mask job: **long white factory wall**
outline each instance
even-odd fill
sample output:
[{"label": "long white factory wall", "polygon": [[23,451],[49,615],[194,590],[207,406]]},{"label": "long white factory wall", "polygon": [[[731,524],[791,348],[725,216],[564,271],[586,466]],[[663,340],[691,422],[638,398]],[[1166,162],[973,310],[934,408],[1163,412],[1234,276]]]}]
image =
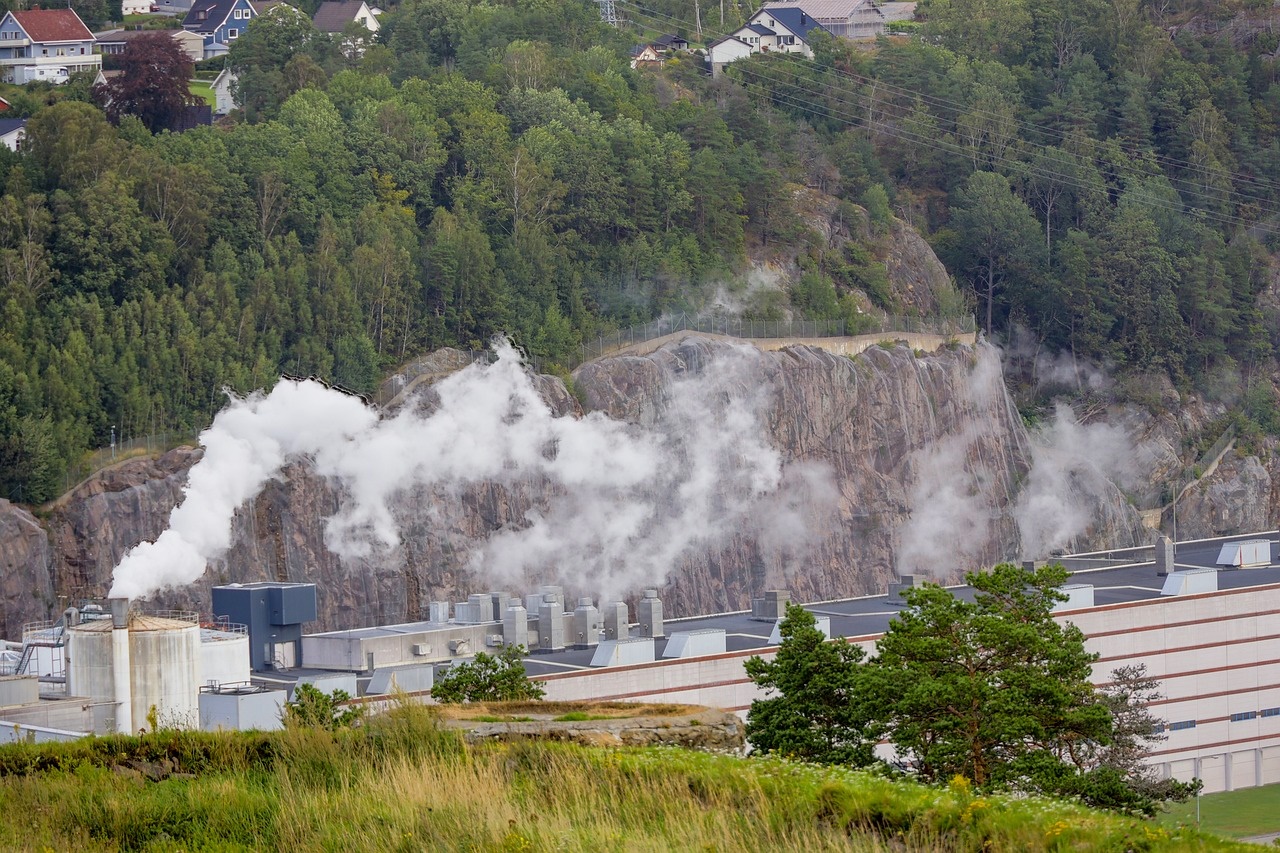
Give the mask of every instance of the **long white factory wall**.
[{"label": "long white factory wall", "polygon": [[[1204,780],[1206,793],[1280,782],[1280,625],[1280,584],[1173,597],[1065,612],[1057,618],[1074,623],[1088,636],[1087,648],[1102,655],[1094,670],[1095,682],[1104,684],[1113,670],[1126,665],[1146,664],[1148,674],[1160,680],[1164,698],[1151,709],[1168,724],[1188,727],[1165,731],[1169,738],[1155,748],[1150,760],[1164,773],[1185,781],[1197,776]],[[742,663],[757,652],[750,651],[541,677],[549,699],[668,702],[707,705],[745,713],[754,699],[763,697],[746,676]],[[855,639],[873,653],[875,636]],[[1232,715],[1258,713],[1257,717],[1232,722]],[[773,650],[760,655],[772,659]]]}]

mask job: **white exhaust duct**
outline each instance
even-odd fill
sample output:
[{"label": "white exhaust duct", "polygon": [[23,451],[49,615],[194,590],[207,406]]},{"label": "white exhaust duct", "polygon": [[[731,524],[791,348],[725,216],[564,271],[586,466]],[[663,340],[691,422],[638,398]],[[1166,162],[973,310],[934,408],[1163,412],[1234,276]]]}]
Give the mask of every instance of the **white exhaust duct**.
[{"label": "white exhaust duct", "polygon": [[116,732],[123,734],[133,733],[129,620],[129,600],[125,598],[112,598],[110,602],[112,621],[112,668],[113,674]]}]

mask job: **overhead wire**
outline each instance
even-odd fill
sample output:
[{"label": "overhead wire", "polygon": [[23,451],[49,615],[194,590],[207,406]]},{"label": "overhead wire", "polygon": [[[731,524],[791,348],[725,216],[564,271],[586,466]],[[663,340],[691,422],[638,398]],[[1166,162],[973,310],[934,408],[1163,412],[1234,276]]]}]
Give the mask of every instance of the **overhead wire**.
[{"label": "overhead wire", "polygon": [[[1074,138],[1071,134],[1042,125],[1038,125],[1009,115],[973,108],[965,104],[903,87],[884,81],[851,72],[829,64],[813,63],[814,67],[862,84],[874,86],[890,94],[944,109],[957,111],[956,119],[964,114],[1011,122],[1024,131],[1033,131],[1042,135],[1056,135],[1065,142]],[[1252,194],[1235,188],[1236,183],[1245,182],[1280,191],[1280,183],[1239,172],[1220,171],[1216,172],[1199,164],[1183,161],[1155,151],[1145,151],[1121,146],[1122,152],[1135,157],[1141,157],[1161,165],[1197,172],[1206,178],[1225,177],[1232,182],[1232,187],[1220,189],[1221,195],[1237,204],[1259,203],[1269,205],[1273,203],[1273,197]],[[688,21],[660,13],[641,9],[631,0],[617,0],[618,5],[653,23],[660,23],[665,26],[689,27]],[[1172,184],[1180,184],[1190,192],[1200,192],[1201,188],[1190,178],[1164,173],[1164,177]],[[1051,151],[1049,146],[1040,145],[1025,139],[1019,139],[1024,145]],[[1088,140],[1097,143],[1097,139],[1087,135]],[[1275,210],[1264,211],[1275,216]]]}]

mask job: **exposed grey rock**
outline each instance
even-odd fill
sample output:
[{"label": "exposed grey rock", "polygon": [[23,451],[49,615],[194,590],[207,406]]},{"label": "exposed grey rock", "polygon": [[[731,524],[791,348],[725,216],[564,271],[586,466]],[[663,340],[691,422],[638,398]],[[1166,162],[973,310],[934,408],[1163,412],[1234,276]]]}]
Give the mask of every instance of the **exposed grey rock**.
[{"label": "exposed grey rock", "polygon": [[[964,491],[982,507],[986,525],[974,531],[961,559],[940,559],[935,567],[938,578],[956,578],[960,570],[1019,556],[1018,533],[1010,512],[1028,468],[1029,443],[1020,418],[1004,389],[993,351],[980,344],[919,357],[906,347],[874,348],[852,359],[801,345],[772,353],[754,352],[741,387],[768,390],[762,421],[769,442],[790,462],[825,466],[831,474],[835,498],[826,512],[818,502],[799,505],[812,533],[801,541],[770,540],[747,528],[712,552],[695,554],[672,568],[664,598],[671,616],[750,607],[750,598],[773,586],[787,587],[797,600],[815,600],[882,592],[896,576],[895,564],[924,459],[939,444],[960,441]],[[341,493],[298,461],[236,513],[231,551],[191,587],[159,593],[153,606],[207,611],[210,585],[266,579],[317,582],[321,615],[314,631],[425,618],[428,602],[488,591],[490,582],[466,569],[473,544],[548,502],[547,484],[529,480],[509,487],[485,482],[449,493],[424,487],[404,495],[396,507],[404,541],[396,549],[366,559],[339,559],[324,547],[324,520],[338,508]],[[200,451],[185,447],[153,460],[132,460],[92,478],[57,504],[47,523],[53,554],[39,551],[34,518],[22,519],[32,544],[10,550],[5,619],[9,625],[55,613],[65,600],[106,595],[113,565],[130,545],[159,535]],[[647,356],[606,359],[582,366],[573,377],[577,399],[554,377],[537,377],[538,389],[557,413],[570,416],[594,409],[641,424],[656,422],[675,379],[699,371],[733,345],[690,335]],[[1144,535],[1120,493],[1096,496],[1095,525],[1075,545],[1121,545]],[[424,384],[403,402],[426,410],[438,404],[433,391]],[[46,594],[29,595],[51,572]]]}]

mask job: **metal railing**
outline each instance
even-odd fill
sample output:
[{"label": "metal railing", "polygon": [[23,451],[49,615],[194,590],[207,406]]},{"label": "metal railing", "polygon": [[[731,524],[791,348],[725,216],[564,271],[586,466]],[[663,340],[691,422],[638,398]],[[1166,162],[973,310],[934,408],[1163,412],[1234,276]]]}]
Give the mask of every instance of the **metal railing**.
[{"label": "metal railing", "polygon": [[104,447],[88,453],[77,462],[68,466],[64,475],[64,484],[63,493],[69,492],[90,476],[111,465],[134,456],[150,455],[170,450],[182,444],[195,441],[199,434],[187,431],[170,431],[132,438],[126,441],[117,441],[114,447]]}]

